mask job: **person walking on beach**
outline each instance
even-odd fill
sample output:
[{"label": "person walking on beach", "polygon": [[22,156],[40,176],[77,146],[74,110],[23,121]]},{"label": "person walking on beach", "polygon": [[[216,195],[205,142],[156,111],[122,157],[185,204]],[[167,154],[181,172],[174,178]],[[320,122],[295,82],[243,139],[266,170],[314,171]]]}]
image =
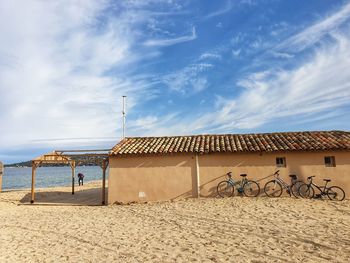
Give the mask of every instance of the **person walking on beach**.
[{"label": "person walking on beach", "polygon": [[82,173],[78,173],[77,177],[78,175],[78,180],[79,186],[82,185],[83,187],[83,183],[84,175]]}]

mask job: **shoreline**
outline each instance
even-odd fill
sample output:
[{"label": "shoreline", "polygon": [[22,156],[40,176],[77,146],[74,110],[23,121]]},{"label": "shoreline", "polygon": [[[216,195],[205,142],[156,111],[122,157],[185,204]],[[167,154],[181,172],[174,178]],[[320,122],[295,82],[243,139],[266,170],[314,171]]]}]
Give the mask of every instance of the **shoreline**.
[{"label": "shoreline", "polygon": [[[35,187],[35,192],[45,190],[49,190],[57,188],[64,188],[71,187],[71,185],[57,185],[55,186],[41,187],[39,188]],[[17,192],[31,191],[31,188],[18,188],[4,189],[4,187],[0,193]],[[100,181],[102,184],[102,180],[92,180],[90,181],[84,182],[84,186],[92,185],[93,184],[98,184]],[[108,183],[108,179],[106,179],[106,187]],[[75,188],[80,186],[76,184],[75,183]]]}]

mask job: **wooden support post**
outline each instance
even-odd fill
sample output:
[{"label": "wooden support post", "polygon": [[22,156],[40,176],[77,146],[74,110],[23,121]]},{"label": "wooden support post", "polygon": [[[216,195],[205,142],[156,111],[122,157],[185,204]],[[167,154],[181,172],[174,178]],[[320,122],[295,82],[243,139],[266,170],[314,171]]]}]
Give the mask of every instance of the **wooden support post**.
[{"label": "wooden support post", "polygon": [[196,177],[197,181],[196,179],[197,189],[197,196],[195,197],[199,198],[200,196],[200,177],[199,164],[198,155],[197,153],[195,158],[196,162]]},{"label": "wooden support post", "polygon": [[73,162],[75,161],[71,162],[72,176],[72,195],[74,195],[74,191],[75,179],[75,162]]},{"label": "wooden support post", "polygon": [[31,201],[29,202],[34,203],[34,192],[35,180],[35,176],[36,164],[33,160],[32,163],[32,177],[31,192]]},{"label": "wooden support post", "polygon": [[105,205],[105,187],[106,171],[107,165],[106,160],[103,160],[102,163],[103,176],[102,181],[102,205]]}]

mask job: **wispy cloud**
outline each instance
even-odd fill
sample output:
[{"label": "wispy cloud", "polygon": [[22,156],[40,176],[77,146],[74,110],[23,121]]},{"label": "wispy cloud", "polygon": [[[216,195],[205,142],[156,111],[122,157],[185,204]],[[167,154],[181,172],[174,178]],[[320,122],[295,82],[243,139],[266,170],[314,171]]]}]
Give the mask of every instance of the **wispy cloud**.
[{"label": "wispy cloud", "polygon": [[278,46],[278,49],[286,49],[294,52],[298,52],[313,45],[326,35],[334,30],[350,18],[350,2],[340,8],[341,9],[325,18],[321,19],[320,21],[309,27],[297,34],[291,37]]},{"label": "wispy cloud", "polygon": [[237,98],[233,99],[223,98],[219,97],[217,105],[218,110],[208,114],[198,119],[198,121],[192,124],[194,129],[199,130],[209,129],[213,131],[229,131],[233,129],[253,129],[270,122],[276,121],[290,117],[298,116],[298,121],[302,120],[307,123],[315,118],[320,118],[323,114],[328,115],[329,110],[335,111],[345,105],[349,105],[350,97],[350,76],[347,71],[350,67],[350,39],[344,35],[335,35],[336,42],[318,50],[313,58],[296,68],[291,70],[276,70],[257,72],[239,81],[239,85],[244,87],[245,91]]},{"label": "wispy cloud", "polygon": [[208,83],[207,78],[203,73],[209,69],[213,67],[213,65],[209,63],[196,63],[188,66],[180,70],[173,72],[161,77],[161,81],[171,89],[171,90],[179,92],[183,94],[192,95],[203,90],[207,87]]},{"label": "wispy cloud", "polygon": [[[290,53],[287,48],[277,51],[277,48],[272,47],[266,51],[271,56],[281,59],[293,59],[293,64],[286,68],[277,68],[273,65],[267,66],[264,70],[252,71],[244,77],[240,78],[236,85],[243,88],[238,97],[217,95],[213,107],[214,109],[189,120],[174,118],[166,122],[167,128],[156,126],[151,127],[164,134],[180,134],[218,132],[230,132],[240,130],[252,130],[272,124],[283,127],[295,124],[309,124],[315,122],[321,123],[330,118],[338,118],[350,113],[343,110],[350,106],[350,76],[348,72],[350,65],[350,39],[348,30],[335,33],[334,28],[345,20],[340,19],[347,12],[339,10],[339,13],[329,16],[338,19],[325,20],[329,26],[319,26],[319,21],[288,39],[299,39],[306,38],[305,32],[316,32],[317,37],[307,45],[314,45],[313,53],[306,56]],[[174,84],[173,89],[182,91],[181,87],[186,87],[186,83],[192,79],[185,68],[182,75],[180,71],[168,79],[170,83]],[[321,27],[322,34],[326,34],[330,37],[325,42],[318,32]],[[180,81],[176,84],[176,76],[180,76]],[[343,7],[346,11],[348,6]],[[294,42],[299,44],[303,42]]]},{"label": "wispy cloud", "polygon": [[[178,134],[264,130],[282,123],[292,128],[307,127],[311,121],[324,128],[324,118],[330,126],[340,117],[345,119],[350,109],[349,83],[350,53],[349,21],[350,7],[348,3],[321,18],[305,29],[311,19],[301,17],[299,24],[283,14],[288,8],[273,1],[260,6],[260,1],[226,1],[213,10],[213,5],[202,1],[136,0],[117,1],[105,0],[67,1],[3,0],[0,5],[0,32],[2,36],[0,43],[0,122],[3,128],[0,138],[0,156],[12,156],[19,147],[35,149],[59,148],[70,146],[77,148],[91,146],[109,147],[116,143],[121,133],[121,95],[128,95],[128,109],[127,134],[136,136]],[[317,10],[328,10],[340,4],[324,3]],[[249,17],[237,15],[243,8],[249,9]],[[209,14],[202,12],[210,8],[213,12]],[[295,16],[302,15],[301,11],[296,10]],[[230,17],[219,17],[230,12]],[[242,26],[235,26],[243,21]]]},{"label": "wispy cloud", "polygon": [[232,5],[231,1],[227,1],[224,7],[220,9],[210,13],[205,16],[206,19],[212,18],[218,16],[222,15],[228,12],[232,9]]},{"label": "wispy cloud", "polygon": [[[131,76],[125,71],[119,70],[143,58],[142,51],[130,51],[138,38],[137,33],[131,30],[131,26],[147,18],[140,16],[135,17],[131,10],[117,14],[111,14],[106,11],[111,6],[108,1],[91,1],[77,2],[57,1],[53,2],[39,1],[16,2],[12,1],[2,1],[0,11],[0,33],[7,36],[1,39],[0,50],[0,58],[6,58],[6,63],[0,63],[0,122],[6,126],[6,131],[0,138],[0,146],[5,147],[30,144],[36,139],[46,140],[35,144],[48,145],[57,145],[57,141],[50,141],[50,138],[97,138],[102,136],[113,137],[120,126],[118,109],[121,95],[133,93],[133,97],[128,100],[130,108],[149,92],[149,82]],[[114,74],[107,74],[113,68]]]},{"label": "wispy cloud", "polygon": [[220,59],[222,58],[220,54],[215,53],[211,53],[208,52],[201,54],[199,58],[199,60],[214,59]]},{"label": "wispy cloud", "polygon": [[241,53],[241,49],[236,49],[232,50],[232,55],[235,57],[239,57],[239,56]]},{"label": "wispy cloud", "polygon": [[150,39],[144,42],[144,45],[152,47],[153,46],[169,46],[177,44],[194,40],[197,38],[196,30],[195,27],[192,27],[192,31],[191,35],[177,37],[175,38],[156,39]]},{"label": "wispy cloud", "polygon": [[273,57],[285,59],[289,59],[295,57],[295,55],[287,53],[288,52],[280,52],[272,51],[271,53]]}]

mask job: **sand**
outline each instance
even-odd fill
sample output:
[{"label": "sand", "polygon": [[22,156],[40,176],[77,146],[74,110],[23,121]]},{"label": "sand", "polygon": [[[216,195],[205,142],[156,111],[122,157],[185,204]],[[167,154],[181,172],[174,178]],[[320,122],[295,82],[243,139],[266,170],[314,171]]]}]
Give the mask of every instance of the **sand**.
[{"label": "sand", "polygon": [[76,195],[72,199],[69,187],[42,189],[37,196],[37,205],[29,205],[29,190],[0,193],[0,262],[220,262],[350,262],[350,201],[336,202],[317,200],[303,200],[286,197],[275,199],[265,197],[253,198],[234,197],[229,199],[209,198],[142,204],[103,206],[89,206],[85,204],[99,204],[101,193],[98,182],[76,188]]}]

